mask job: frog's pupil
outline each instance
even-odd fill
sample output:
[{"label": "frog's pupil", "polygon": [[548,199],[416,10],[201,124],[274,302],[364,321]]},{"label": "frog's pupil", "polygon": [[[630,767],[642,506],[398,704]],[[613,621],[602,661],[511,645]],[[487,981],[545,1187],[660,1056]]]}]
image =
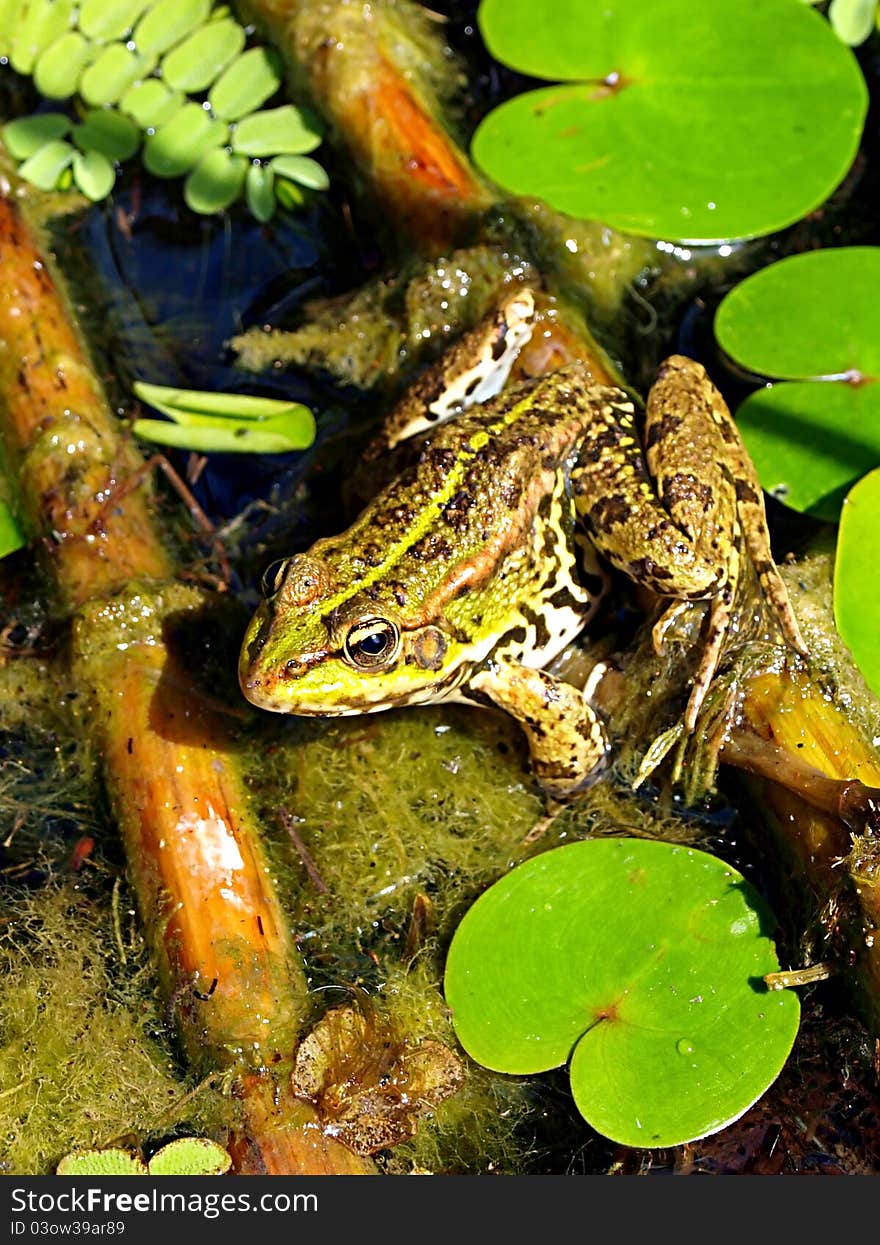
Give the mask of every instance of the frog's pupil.
[{"label": "frog's pupil", "polygon": [[390,637],[387,631],[377,631],[363,638],[358,644],[358,648],[364,655],[372,657],[378,656],[385,650],[388,645]]}]

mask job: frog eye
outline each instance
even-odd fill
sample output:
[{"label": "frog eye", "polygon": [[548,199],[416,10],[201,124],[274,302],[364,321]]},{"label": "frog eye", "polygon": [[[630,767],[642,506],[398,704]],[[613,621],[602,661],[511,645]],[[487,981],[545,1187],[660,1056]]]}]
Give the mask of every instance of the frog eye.
[{"label": "frog eye", "polygon": [[353,625],[344,642],[344,655],[349,662],[363,669],[376,669],[387,665],[397,654],[400,644],[400,634],[398,628],[388,620],[377,618],[370,618]]},{"label": "frog eye", "polygon": [[290,561],[290,559],[280,559],[271,563],[264,572],[261,583],[263,595],[267,598],[271,598],[280,588]]}]

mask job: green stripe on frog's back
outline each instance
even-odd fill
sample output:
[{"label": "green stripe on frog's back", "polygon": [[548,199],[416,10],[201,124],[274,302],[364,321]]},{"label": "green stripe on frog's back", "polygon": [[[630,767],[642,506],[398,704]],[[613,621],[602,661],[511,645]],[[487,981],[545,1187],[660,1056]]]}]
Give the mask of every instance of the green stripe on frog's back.
[{"label": "green stripe on frog's back", "polygon": [[[540,399],[540,390],[546,386],[556,390],[558,382],[555,377],[508,396],[502,395],[493,402],[494,419],[487,423],[486,408],[478,408],[475,416],[461,415],[454,424],[437,430],[416,468],[404,475],[374,501],[345,533],[318,541],[311,552],[316,558],[326,558],[338,549],[345,553],[353,547],[369,550],[368,530],[375,525],[377,534],[376,547],[385,553],[374,562],[367,560],[364,570],[349,575],[344,587],[322,598],[321,606],[324,617],[341,607],[354,596],[392,578],[394,567],[436,528],[442,512],[461,489],[478,453],[523,417],[533,414]],[[422,496],[418,490],[419,478],[435,473],[439,479],[442,471],[442,485],[429,495]],[[388,533],[396,523],[404,522],[400,538],[390,540]],[[463,430],[471,420],[478,425],[461,440]],[[335,573],[344,575],[347,567],[343,564],[332,566]],[[449,467],[443,472],[443,460],[454,454]]]}]

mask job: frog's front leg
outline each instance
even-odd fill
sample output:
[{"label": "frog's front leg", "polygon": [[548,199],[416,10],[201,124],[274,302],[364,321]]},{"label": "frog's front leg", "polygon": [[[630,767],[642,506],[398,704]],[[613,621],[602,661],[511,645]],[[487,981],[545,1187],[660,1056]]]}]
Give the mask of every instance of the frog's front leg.
[{"label": "frog's front leg", "polygon": [[534,773],[550,798],[562,800],[591,785],[604,771],[609,745],[599,718],[579,689],[539,669],[532,669],[510,660],[503,659],[492,662],[470,679],[469,688],[480,693],[518,721],[528,741]]}]

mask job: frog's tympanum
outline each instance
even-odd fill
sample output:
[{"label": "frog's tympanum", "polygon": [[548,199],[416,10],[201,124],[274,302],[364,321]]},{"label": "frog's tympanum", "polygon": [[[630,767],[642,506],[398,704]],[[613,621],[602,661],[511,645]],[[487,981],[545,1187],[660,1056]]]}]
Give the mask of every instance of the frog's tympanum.
[{"label": "frog's tympanum", "polygon": [[[730,616],[743,557],[749,557],[786,640],[800,653],[807,652],[771,552],[760,485],[727,407],[700,364],[676,355],[661,365],[638,436],[634,403],[624,391],[597,383],[577,364],[507,390],[435,427],[415,464],[376,497],[350,528],[269,569],[266,596],[244,636],[239,677],[246,698],[267,710],[317,716],[362,713],[447,700],[493,704],[513,715],[525,731],[536,775],[550,796],[563,799],[594,781],[604,767],[608,746],[600,720],[581,691],[544,670],[585,626],[605,582],[593,551],[671,603],[653,630],[658,648],[669,620],[689,602],[708,601],[705,639],[685,714],[685,728],[691,732],[714,673]],[[499,360],[506,376],[512,361],[504,347],[511,330],[503,314],[488,319],[486,361]],[[486,385],[472,370],[455,403],[435,403],[434,424],[467,406],[468,396]],[[519,291],[512,313],[520,339],[532,311],[529,291]],[[393,416],[389,442],[418,429],[408,414]]]}]

